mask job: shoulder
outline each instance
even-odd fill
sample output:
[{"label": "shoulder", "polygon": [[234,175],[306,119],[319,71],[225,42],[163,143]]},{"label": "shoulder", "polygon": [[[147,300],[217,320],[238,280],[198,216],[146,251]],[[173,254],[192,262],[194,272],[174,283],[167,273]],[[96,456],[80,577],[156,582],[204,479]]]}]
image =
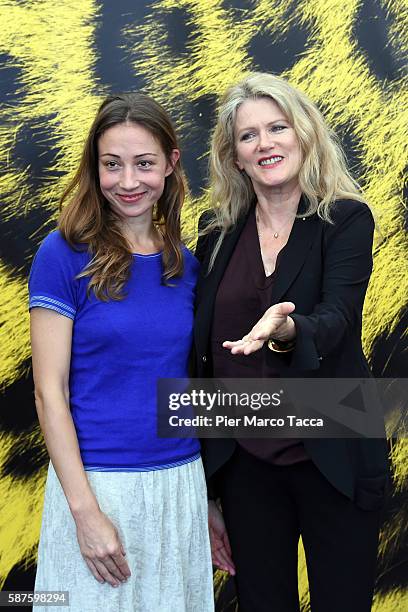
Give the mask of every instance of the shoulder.
[{"label": "shoulder", "polygon": [[89,262],[90,258],[85,245],[79,245],[77,249],[69,245],[60,232],[57,230],[50,233],[43,241],[39,247],[33,259],[30,274],[30,279],[45,277],[49,278],[55,275],[61,277],[68,279],[74,279],[86,266]]},{"label": "shoulder", "polygon": [[59,231],[55,231],[48,235],[39,247],[32,264],[28,281],[30,300],[30,308],[37,307],[48,308],[73,319],[77,311],[80,286],[80,281],[77,276],[85,266],[89,258],[84,246],[81,250],[76,250],[67,243]]},{"label": "shoulder", "polygon": [[349,199],[341,199],[334,202],[330,210],[330,215],[334,224],[340,224],[350,219],[357,218],[366,219],[370,224],[374,224],[374,220],[372,212],[368,204],[360,201]]},{"label": "shoulder", "polygon": [[200,216],[198,224],[198,237],[195,251],[195,255],[200,262],[202,263],[207,255],[212,249],[220,232],[220,230],[216,228],[212,230],[205,231],[209,225],[209,224],[213,222],[215,218],[215,214],[214,210],[205,210]]},{"label": "shoulder", "polygon": [[56,256],[70,258],[82,258],[87,254],[87,250],[85,245],[78,245],[78,247],[72,247],[64,238],[59,230],[55,230],[46,236],[40,245],[37,253],[46,253],[50,255],[54,254]]},{"label": "shoulder", "polygon": [[337,200],[332,206],[330,213],[331,222],[321,221],[322,227],[322,237],[324,248],[336,251],[352,250],[362,253],[371,253],[373,242],[375,225],[373,215],[370,208],[366,203],[354,200],[343,199],[345,200]]},{"label": "shoulder", "polygon": [[78,247],[71,246],[64,238],[59,230],[56,230],[48,234],[39,247],[36,254],[35,259],[48,259],[49,262],[58,261],[80,265],[84,265],[89,259],[89,255],[87,251],[86,245],[78,245]]},{"label": "shoulder", "polygon": [[374,218],[371,209],[366,203],[355,200],[345,199],[340,200],[336,200],[331,207],[329,213],[331,222],[320,220],[323,226],[323,234],[326,238],[326,240],[330,240],[335,237],[346,236],[352,239],[357,239],[366,237],[372,241],[375,225]]},{"label": "shoulder", "polygon": [[57,252],[64,249],[69,246],[66,242],[59,230],[55,230],[48,234],[42,242],[39,247],[39,251]]},{"label": "shoulder", "polygon": [[198,231],[202,231],[214,220],[215,216],[215,212],[211,209],[207,209],[201,213],[198,223]]}]

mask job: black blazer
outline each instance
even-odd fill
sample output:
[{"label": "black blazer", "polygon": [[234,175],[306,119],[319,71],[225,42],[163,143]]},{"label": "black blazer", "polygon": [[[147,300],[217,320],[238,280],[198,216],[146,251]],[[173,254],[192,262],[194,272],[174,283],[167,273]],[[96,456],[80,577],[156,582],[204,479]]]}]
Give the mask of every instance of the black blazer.
[{"label": "black blazer", "polygon": [[[374,224],[371,212],[365,204],[350,200],[337,201],[332,213],[333,225],[323,221],[316,215],[296,218],[287,244],[281,254],[278,274],[273,286],[271,304],[292,300],[296,307],[293,317],[297,332],[296,347],[292,353],[282,354],[266,351],[271,367],[279,370],[281,377],[367,377],[371,375],[361,344],[362,308],[372,266],[372,247]],[[304,439],[306,451],[318,468],[336,488],[364,509],[376,509],[382,505],[388,469],[386,440],[378,439]],[[214,304],[218,286],[246,221],[246,215],[224,239],[213,268],[208,275],[208,264],[218,233],[214,232],[199,238],[195,254],[202,264],[197,290],[195,329],[195,364],[197,377],[212,377],[210,341]],[[235,441],[230,439],[204,439],[202,443],[203,460],[208,481],[212,489],[214,473],[229,459],[235,448]],[[199,227],[203,227],[210,217],[208,212],[201,215]],[[307,206],[303,197],[298,208],[300,216]]]}]

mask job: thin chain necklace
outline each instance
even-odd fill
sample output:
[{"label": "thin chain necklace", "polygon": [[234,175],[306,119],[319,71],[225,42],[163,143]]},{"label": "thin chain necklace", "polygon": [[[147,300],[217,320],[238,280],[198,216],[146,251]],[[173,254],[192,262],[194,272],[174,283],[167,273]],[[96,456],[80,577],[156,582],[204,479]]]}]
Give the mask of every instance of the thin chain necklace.
[{"label": "thin chain necklace", "polygon": [[[295,216],[288,219],[279,229],[280,230],[276,230],[273,228],[265,228],[267,229],[271,229],[274,238],[277,239],[279,238],[282,231],[289,223],[289,222],[293,221],[296,215]],[[262,236],[261,226],[261,222],[259,214],[258,207],[256,207],[256,223],[257,225],[259,238],[263,237]]]}]

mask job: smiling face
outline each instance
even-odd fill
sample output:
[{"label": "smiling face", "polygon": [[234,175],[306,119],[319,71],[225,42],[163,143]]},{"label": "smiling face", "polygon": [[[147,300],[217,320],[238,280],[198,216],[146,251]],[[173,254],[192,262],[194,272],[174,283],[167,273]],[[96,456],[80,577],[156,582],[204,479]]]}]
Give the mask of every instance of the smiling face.
[{"label": "smiling face", "polygon": [[291,191],[299,187],[298,178],[301,165],[301,149],[294,129],[276,103],[271,99],[266,97],[257,99],[250,99],[243,102],[237,111],[234,130],[236,157],[236,163],[240,170],[244,170],[251,180],[256,193]]},{"label": "smiling face", "polygon": [[136,123],[122,123],[107,129],[100,137],[98,141],[98,158],[99,182],[102,193],[112,207],[123,219],[138,218],[151,219],[153,208],[163,193],[166,177],[172,173],[173,168],[179,157],[179,152],[176,148],[172,152],[170,162],[166,157],[159,143],[149,130]]}]

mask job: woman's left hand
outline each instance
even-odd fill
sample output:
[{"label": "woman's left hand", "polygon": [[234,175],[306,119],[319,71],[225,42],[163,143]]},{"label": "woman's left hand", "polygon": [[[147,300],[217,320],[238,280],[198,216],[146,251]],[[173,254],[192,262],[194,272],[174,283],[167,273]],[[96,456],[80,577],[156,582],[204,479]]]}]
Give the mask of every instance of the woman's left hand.
[{"label": "woman's left hand", "polygon": [[289,316],[295,309],[295,305],[291,302],[284,302],[273,305],[269,308],[251,330],[251,331],[240,340],[223,342],[223,347],[230,350],[232,354],[241,354],[248,355],[262,348],[264,342],[272,338],[279,341],[288,341],[293,340],[296,336],[296,329],[293,319]]},{"label": "woman's left hand", "polygon": [[235,576],[235,567],[232,558],[232,554],[228,536],[222,513],[216,504],[214,500],[209,500],[208,505],[208,518],[212,560],[214,565],[221,570],[229,572],[230,575]]}]

